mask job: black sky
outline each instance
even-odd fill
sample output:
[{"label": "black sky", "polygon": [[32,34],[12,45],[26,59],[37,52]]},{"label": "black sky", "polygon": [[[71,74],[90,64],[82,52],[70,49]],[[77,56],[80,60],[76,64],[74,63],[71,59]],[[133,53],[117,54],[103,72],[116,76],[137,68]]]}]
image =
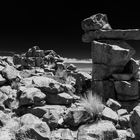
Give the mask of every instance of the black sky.
[{"label": "black sky", "polygon": [[[10,2],[6,1],[0,4],[0,51],[14,51],[19,52],[26,51],[30,47],[37,45],[42,49],[52,49],[62,56],[66,57],[85,58],[90,58],[90,44],[83,43],[81,40],[81,35],[84,33],[81,28],[81,22],[83,19],[88,17],[99,12],[102,13],[107,13],[109,21],[113,28],[120,28],[124,29],[131,28],[140,28],[140,16],[139,7],[138,3],[127,2],[127,3],[120,1],[111,1],[113,2],[105,1],[104,2],[98,1],[75,1],[61,1],[57,2],[55,1],[51,1],[47,2],[47,0],[41,1],[42,0],[34,1],[30,0],[26,1],[19,0],[17,1],[12,1]],[[137,51],[137,59],[140,55],[140,41],[136,42],[130,42]]]}]

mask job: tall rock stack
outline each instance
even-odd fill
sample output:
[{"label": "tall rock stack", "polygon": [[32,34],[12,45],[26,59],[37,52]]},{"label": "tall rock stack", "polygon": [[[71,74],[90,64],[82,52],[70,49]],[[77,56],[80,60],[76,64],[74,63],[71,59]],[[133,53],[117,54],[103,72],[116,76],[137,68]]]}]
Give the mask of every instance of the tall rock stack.
[{"label": "tall rock stack", "polygon": [[109,98],[111,98],[116,99],[122,101],[130,101],[134,100],[134,101],[139,99],[139,61],[134,60],[132,57],[135,53],[135,50],[125,41],[128,40],[140,40],[140,30],[138,29],[132,29],[124,30],[116,29],[112,29],[108,21],[107,15],[103,14],[99,13],[99,14],[94,15],[82,21],[82,28],[85,32],[85,33],[82,37],[82,41],[87,43],[91,43],[92,49],[92,59],[93,63],[92,70],[92,87],[93,93],[96,93],[102,96],[105,101]]}]

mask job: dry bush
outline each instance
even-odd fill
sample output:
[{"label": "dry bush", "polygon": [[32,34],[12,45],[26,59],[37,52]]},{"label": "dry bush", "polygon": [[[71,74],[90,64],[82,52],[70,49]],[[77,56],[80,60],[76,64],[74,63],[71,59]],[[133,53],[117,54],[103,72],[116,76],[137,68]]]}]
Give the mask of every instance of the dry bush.
[{"label": "dry bush", "polygon": [[90,91],[88,91],[86,95],[83,97],[82,96],[80,102],[80,106],[82,106],[91,116],[91,117],[95,118],[93,117],[97,117],[101,116],[102,112],[104,108],[104,106],[102,102],[102,100],[100,96],[94,93],[94,94]]}]

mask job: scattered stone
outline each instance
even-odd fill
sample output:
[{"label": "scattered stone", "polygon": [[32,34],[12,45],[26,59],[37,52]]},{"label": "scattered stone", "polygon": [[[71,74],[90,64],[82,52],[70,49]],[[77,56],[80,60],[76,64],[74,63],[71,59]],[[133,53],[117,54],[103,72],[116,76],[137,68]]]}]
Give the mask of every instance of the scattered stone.
[{"label": "scattered stone", "polygon": [[118,121],[118,117],[117,113],[108,107],[105,107],[102,113],[102,115],[103,119],[107,120],[112,121],[115,123]]},{"label": "scattered stone", "polygon": [[126,129],[130,128],[130,114],[126,115],[124,115],[119,117],[118,122],[121,128],[122,129]]},{"label": "scattered stone", "polygon": [[110,98],[109,98],[107,102],[106,101],[106,105],[114,111],[118,111],[121,107],[121,104],[118,102]]},{"label": "scattered stone", "polygon": [[100,122],[96,122],[92,124],[88,124],[80,126],[78,130],[77,139],[78,140],[82,140],[82,139],[86,140],[95,139],[101,139],[108,140],[118,138],[117,130],[116,129],[112,122],[108,121],[98,121]]},{"label": "scattered stone", "polygon": [[3,77],[0,73],[0,86],[4,85],[6,83],[6,79],[4,78]]},{"label": "scattered stone", "polygon": [[6,66],[2,71],[2,73],[3,77],[9,80],[12,80],[17,78],[18,76],[19,78],[19,71],[17,70],[12,66],[6,65]]},{"label": "scattered stone", "polygon": [[126,109],[120,108],[122,109],[117,110],[118,116],[121,116],[128,115],[128,111]]}]

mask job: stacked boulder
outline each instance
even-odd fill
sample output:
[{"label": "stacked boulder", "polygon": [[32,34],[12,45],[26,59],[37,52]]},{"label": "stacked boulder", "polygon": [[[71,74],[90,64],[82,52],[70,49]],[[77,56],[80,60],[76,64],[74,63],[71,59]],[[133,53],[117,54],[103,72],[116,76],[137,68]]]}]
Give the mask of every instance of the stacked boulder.
[{"label": "stacked boulder", "polygon": [[99,14],[94,15],[82,21],[82,28],[85,32],[85,33],[82,37],[83,42],[90,43],[92,44],[92,54],[91,52],[93,64],[92,69],[92,91],[102,96],[105,101],[109,98],[113,98],[114,99],[125,102],[128,101],[137,101],[139,98],[139,61],[132,58],[135,53],[135,50],[125,41],[130,40],[140,40],[140,30],[138,29],[121,30],[119,29],[112,29],[108,21],[107,15],[99,13]]}]

